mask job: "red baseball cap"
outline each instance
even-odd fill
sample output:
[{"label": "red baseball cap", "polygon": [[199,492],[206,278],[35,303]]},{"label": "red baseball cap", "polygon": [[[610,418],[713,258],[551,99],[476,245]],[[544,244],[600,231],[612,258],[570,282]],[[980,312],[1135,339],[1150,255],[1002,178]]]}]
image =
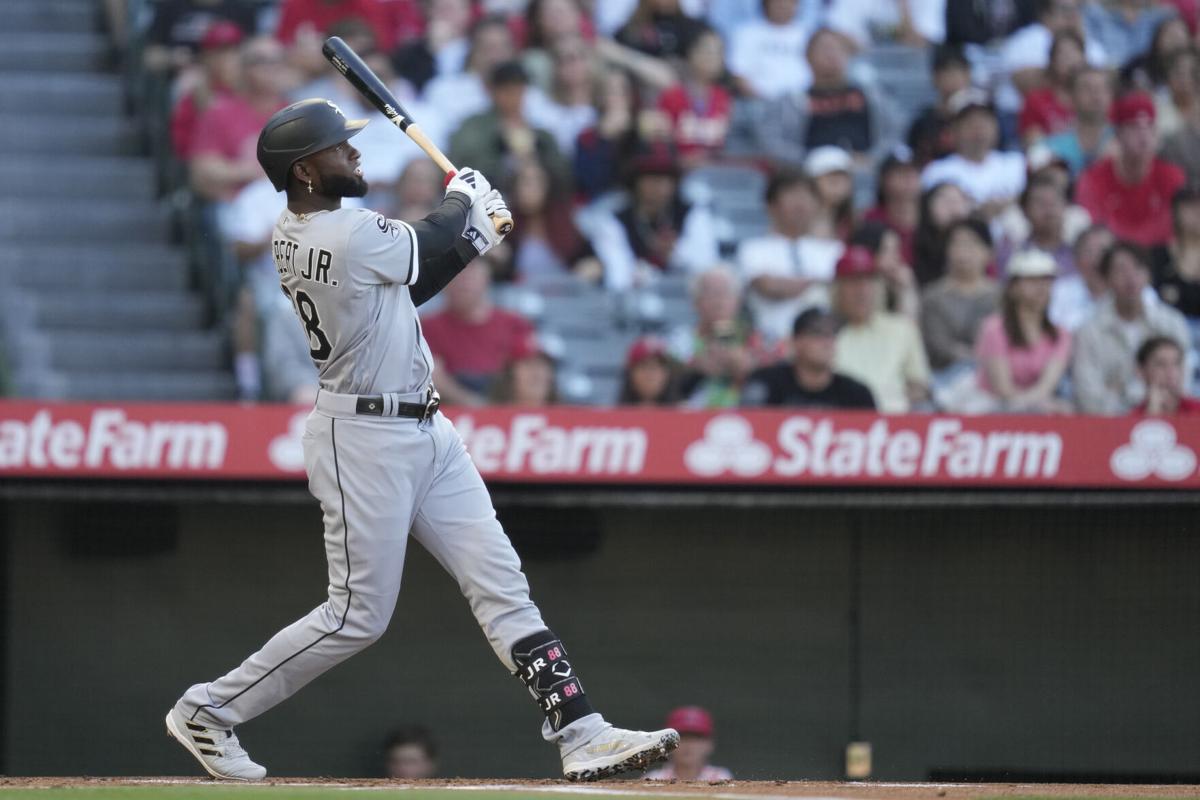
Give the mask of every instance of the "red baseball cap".
[{"label": "red baseball cap", "polygon": [[666,722],[667,727],[673,728],[681,734],[690,734],[710,738],[715,734],[715,727],[711,714],[704,708],[697,706],[685,706],[674,709],[667,717]]},{"label": "red baseball cap", "polygon": [[1156,112],[1154,103],[1151,97],[1144,92],[1135,91],[1124,94],[1113,103],[1110,110],[1110,121],[1115,125],[1121,125],[1143,119],[1154,122],[1156,118]]},{"label": "red baseball cap", "polygon": [[847,248],[837,263],[835,273],[835,278],[865,277],[874,276],[877,272],[875,257],[869,248],[859,245],[855,245]]},{"label": "red baseball cap", "polygon": [[200,42],[200,48],[204,51],[239,45],[243,40],[244,35],[241,29],[234,23],[227,20],[219,19],[210,24],[206,30]]},{"label": "red baseball cap", "polygon": [[656,336],[644,336],[634,341],[627,352],[626,365],[631,367],[649,358],[658,358],[667,359],[668,351],[664,342]]}]

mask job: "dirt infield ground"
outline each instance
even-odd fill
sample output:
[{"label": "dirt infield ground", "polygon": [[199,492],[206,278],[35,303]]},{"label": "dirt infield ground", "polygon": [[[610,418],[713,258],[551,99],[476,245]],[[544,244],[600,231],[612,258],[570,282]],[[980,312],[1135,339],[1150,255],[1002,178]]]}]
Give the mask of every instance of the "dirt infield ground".
[{"label": "dirt infield ground", "polygon": [[764,800],[768,798],[845,798],[849,800],[971,800],[975,798],[1045,798],[1052,800],[1067,798],[1200,798],[1200,786],[1162,785],[999,784],[855,783],[777,781],[734,781],[714,784],[677,782],[659,783],[631,780],[576,785],[554,780],[525,781],[442,780],[402,782],[378,780],[340,780],[301,778],[273,778],[261,784],[241,785],[190,778],[68,778],[0,777],[0,798],[50,797],[101,798],[171,798],[175,800],[262,797],[274,799],[296,797],[308,799],[344,796],[347,790],[382,792],[407,800],[450,800],[457,793],[468,793],[471,800],[530,797],[545,800],[556,797],[631,798],[700,797],[715,800]]}]

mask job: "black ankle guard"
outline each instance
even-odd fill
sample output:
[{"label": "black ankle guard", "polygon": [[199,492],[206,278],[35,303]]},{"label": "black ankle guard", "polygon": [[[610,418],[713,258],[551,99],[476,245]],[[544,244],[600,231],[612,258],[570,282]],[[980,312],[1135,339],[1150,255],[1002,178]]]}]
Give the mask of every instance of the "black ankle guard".
[{"label": "black ankle guard", "polygon": [[562,642],[551,631],[547,630],[525,638],[514,645],[511,656],[519,669],[514,674],[522,680],[550,723],[552,730],[557,731],[574,721],[594,712],[569,662]]}]

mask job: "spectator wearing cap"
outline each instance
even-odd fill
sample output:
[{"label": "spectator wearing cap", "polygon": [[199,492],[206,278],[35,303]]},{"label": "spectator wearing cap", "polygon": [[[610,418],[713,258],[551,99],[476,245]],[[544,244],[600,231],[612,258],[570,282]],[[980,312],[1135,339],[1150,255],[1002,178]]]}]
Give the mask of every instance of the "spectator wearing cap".
[{"label": "spectator wearing cap", "polygon": [[685,58],[681,72],[682,80],[660,94],[657,106],[670,119],[672,140],[686,166],[694,166],[705,162],[723,149],[728,133],[732,108],[732,97],[721,84],[725,73],[724,44],[715,30],[705,27],[697,31],[693,39],[685,44]]},{"label": "spectator wearing cap", "polygon": [[1136,356],[1139,376],[1146,387],[1145,400],[1133,410],[1138,416],[1191,416],[1200,415],[1200,399],[1188,396],[1186,377],[1184,371],[1184,352],[1176,341],[1168,337],[1154,336],[1149,338],[1138,348]]},{"label": "spectator wearing cap", "polygon": [[913,264],[915,257],[915,239],[920,217],[921,188],[920,183],[920,172],[909,150],[901,146],[882,163],[878,171],[876,181],[876,205],[865,213],[863,219],[868,222],[878,222],[886,225],[900,237],[901,257],[906,264]]},{"label": "spectator wearing cap", "polygon": [[[1085,230],[1076,238],[1072,248],[1076,270],[1074,274],[1061,275],[1057,277],[1053,286],[1049,311],[1050,317],[1056,326],[1073,333],[1090,317],[1096,306],[1108,294],[1108,286],[1098,267],[1104,254],[1116,241],[1110,230],[1100,225],[1093,225]],[[1152,288],[1146,287],[1145,302],[1152,303],[1157,299]]]},{"label": "spectator wearing cap", "polygon": [[1083,39],[1075,32],[1062,32],[1055,35],[1051,46],[1049,62],[1045,69],[1041,86],[1031,89],[1026,93],[1018,119],[1018,132],[1025,147],[1069,128],[1074,120],[1075,112],[1071,102],[1071,83],[1075,74],[1086,65]]},{"label": "spectator wearing cap", "polygon": [[789,163],[800,163],[806,153],[824,146],[833,146],[851,152],[859,162],[880,159],[900,136],[895,129],[895,113],[885,98],[874,89],[854,83],[848,75],[848,48],[843,38],[827,29],[818,29],[809,40],[805,50],[813,80],[806,89],[791,92],[780,97],[745,103],[736,113],[733,152],[751,152]]},{"label": "spectator wearing cap", "polygon": [[491,385],[519,347],[533,332],[533,325],[522,316],[496,307],[490,298],[491,268],[490,253],[468,265],[444,290],[445,309],[422,319],[422,329],[434,359],[438,387],[447,405],[481,406]]},{"label": "spectator wearing cap", "polygon": [[531,333],[518,340],[509,357],[508,362],[490,389],[490,401],[496,404],[535,408],[557,404],[559,400],[557,389],[557,357],[550,350],[546,341]]},{"label": "spectator wearing cap", "polygon": [[262,37],[244,43],[241,52],[243,75],[238,92],[217,97],[198,119],[192,141],[191,186],[203,198],[215,201],[230,201],[239,190],[264,174],[255,156],[258,135],[270,116],[286,104],[286,93],[291,87],[293,76],[285,67],[283,48],[273,39]]},{"label": "spectator wearing cap", "polygon": [[680,391],[688,408],[724,408],[738,405],[741,386],[749,374],[766,360],[767,354],[760,337],[739,317],[740,295],[737,279],[729,269],[719,265],[701,273],[693,280],[692,291],[696,322],[694,328],[677,331],[672,337],[672,351],[684,365],[680,381]]},{"label": "spectator wearing cap", "polygon": [[1089,40],[1094,39],[1106,52],[1108,65],[1122,65],[1150,49],[1155,31],[1163,20],[1175,15],[1175,8],[1144,0],[1105,0],[1086,4],[1083,9],[1084,25]]},{"label": "spectator wearing cap", "polygon": [[944,370],[974,361],[976,343],[981,323],[996,310],[1000,299],[1000,288],[987,274],[993,253],[991,236],[987,225],[978,219],[966,219],[953,224],[948,231],[946,239],[946,274],[926,289],[922,297],[920,320],[923,339],[933,370]]},{"label": "spectator wearing cap", "polygon": [[1025,251],[1014,256],[1010,264],[1000,312],[985,319],[980,328],[976,349],[978,394],[973,401],[950,404],[949,410],[970,413],[1001,411],[1028,413],[1067,413],[1071,405],[1056,396],[1070,359],[1071,335],[1053,324],[1047,313],[1056,269],[1053,259],[1038,251]]},{"label": "spectator wearing cap", "polygon": [[[1094,313],[1079,330],[1073,367],[1073,388],[1079,407],[1087,414],[1124,414],[1145,399],[1145,387],[1135,370],[1137,348],[1152,335],[1174,339],[1183,349],[1190,340],[1190,331],[1185,319],[1179,312],[1163,303],[1146,304],[1143,294],[1150,281],[1150,266],[1144,250],[1133,243],[1119,242],[1106,252],[1100,264],[1100,272],[1108,285],[1109,295],[1099,302]],[[1186,351],[1187,374],[1191,374],[1192,357]]]},{"label": "spectator wearing cap", "polygon": [[805,55],[806,47],[812,29],[797,17],[798,0],[762,0],[763,17],[748,19],[733,30],[729,55],[729,67],[734,76],[737,89],[744,96],[770,101],[801,92],[808,88],[812,77]]},{"label": "spectator wearing cap", "polygon": [[1116,130],[1117,149],[1115,154],[1095,163],[1082,174],[1076,187],[1076,201],[1091,214],[1092,219],[1110,228],[1117,237],[1148,247],[1166,243],[1171,237],[1171,199],[1186,180],[1178,167],[1156,156],[1155,108],[1149,96],[1141,92],[1132,92],[1121,97],[1113,104],[1111,117]]},{"label": "spectator wearing cap", "polygon": [[142,61],[150,71],[161,73],[176,71],[192,64],[196,53],[201,50],[204,37],[218,22],[229,22],[237,26],[243,36],[253,36],[258,30],[258,8],[241,0],[160,0],[150,5],[152,16],[146,31],[146,45]]},{"label": "spectator wearing cap", "polygon": [[971,67],[961,48],[955,45],[946,44],[933,48],[931,63],[932,82],[937,94],[937,101],[919,112],[910,125],[906,140],[918,167],[923,167],[932,161],[951,155],[954,151],[953,116],[951,101],[957,94],[971,86]]},{"label": "spectator wearing cap", "polygon": [[697,706],[685,706],[673,710],[667,717],[665,725],[678,731],[680,735],[680,744],[671,754],[667,764],[647,772],[645,780],[662,781],[676,780],[683,781],[718,782],[733,780],[732,772],[724,767],[714,766],[709,763],[715,746],[715,727],[711,714],[704,708]]},{"label": "spectator wearing cap", "polygon": [[772,230],[767,235],[746,240],[738,247],[737,262],[741,278],[749,288],[748,301],[756,329],[770,343],[784,342],[790,335],[792,323],[798,313],[813,305],[829,306],[828,287],[834,276],[835,264],[845,248],[840,241],[813,236],[813,228],[819,209],[815,185],[812,179],[802,173],[782,169],[770,177],[766,189],[766,201]]},{"label": "spectator wearing cap", "polygon": [[939,43],[944,40],[946,0],[831,0],[826,15],[826,22],[829,27],[848,39],[856,49],[867,48],[873,44],[896,43],[923,49],[931,44]]},{"label": "spectator wearing cap", "polygon": [[1115,149],[1113,128],[1110,124],[1110,111],[1113,100],[1112,77],[1108,70],[1092,67],[1085,67],[1075,72],[1071,79],[1071,105],[1074,110],[1074,124],[1068,129],[1047,137],[1044,142],[1053,155],[1063,160],[1068,165],[1072,178],[1076,178],[1096,161]]},{"label": "spectator wearing cap", "polygon": [[791,360],[760,368],[750,375],[742,392],[742,404],[748,406],[763,406],[875,410],[875,402],[870,390],[859,381],[834,371],[838,324],[834,315],[826,309],[813,307],[797,315],[793,327]]},{"label": "spectator wearing cap", "polygon": [[929,364],[916,324],[906,317],[881,310],[880,293],[882,289],[877,267],[869,249],[855,246],[848,249],[838,262],[834,290],[834,309],[844,322],[837,336],[835,364],[836,370],[868,386],[879,410],[884,413],[904,413],[927,399],[930,379]]},{"label": "spectator wearing cap", "polygon": [[386,778],[397,780],[422,780],[435,777],[438,769],[438,745],[431,731],[423,725],[406,725],[390,733],[384,743],[384,774]]},{"label": "spectator wearing cap", "polygon": [[531,127],[525,116],[525,101],[529,82],[524,69],[517,60],[499,64],[491,73],[488,84],[491,106],[488,110],[467,118],[451,139],[449,156],[454,163],[471,165],[485,175],[495,185],[502,186],[511,180],[521,159],[533,158],[542,163],[557,184],[569,186],[569,166],[559,150],[553,135],[543,129]]},{"label": "spectator wearing cap", "polygon": [[189,86],[176,85],[180,95],[171,112],[169,124],[172,147],[177,158],[186,163],[192,156],[194,134],[199,117],[211,106],[220,99],[233,94],[241,77],[242,64],[239,48],[244,38],[242,29],[229,20],[219,19],[209,26],[200,42],[199,70]]},{"label": "spectator wearing cap", "polygon": [[996,149],[999,143],[999,127],[996,114],[987,93],[971,88],[962,91],[952,99],[951,106],[954,116],[955,153],[927,165],[922,174],[922,185],[928,188],[944,182],[954,182],[980,206],[980,213],[989,219],[1001,212],[1013,202],[1025,186],[1026,166],[1024,156],[1019,153],[1003,152]]},{"label": "spectator wearing cap", "polygon": [[628,350],[621,386],[617,400],[618,405],[641,406],[674,406],[680,401],[677,365],[664,341],[654,336],[646,336],[635,340]]},{"label": "spectator wearing cap", "polygon": [[1200,317],[1200,187],[1188,186],[1176,193],[1172,201],[1172,212],[1174,236],[1166,246],[1156,249],[1152,254],[1152,268],[1153,286],[1162,300],[1192,320]]},{"label": "spectator wearing cap", "polygon": [[825,145],[811,150],[804,162],[804,171],[814,182],[819,208],[810,233],[821,238],[843,240],[849,234],[854,222],[854,164],[851,155],[840,147]]}]

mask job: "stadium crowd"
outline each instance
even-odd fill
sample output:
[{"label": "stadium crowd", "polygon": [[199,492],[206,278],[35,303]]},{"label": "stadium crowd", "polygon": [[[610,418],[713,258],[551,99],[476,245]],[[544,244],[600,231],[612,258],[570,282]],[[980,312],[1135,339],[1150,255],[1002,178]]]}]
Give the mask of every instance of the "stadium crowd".
[{"label": "stadium crowd", "polygon": [[[269,239],[282,203],[255,162],[256,135],[269,115],[292,100],[319,95],[375,122],[354,140],[372,188],[364,204],[405,220],[425,215],[441,199],[441,176],[428,160],[362,101],[319,55],[324,36],[340,35],[365,58],[454,162],[478,168],[505,192],[517,224],[506,244],[468,268],[422,316],[444,399],[454,404],[571,402],[565,377],[574,356],[536,314],[564,285],[618,299],[669,285],[687,285],[691,313],[627,332],[620,395],[592,401],[708,408],[753,405],[1034,413],[1188,413],[1195,369],[1192,333],[1200,321],[1200,4],[1193,0],[529,0],[158,0],[140,16],[145,68],[170,79],[169,129],[174,153],[241,268],[242,284],[232,322],[238,384],[245,399],[311,401],[317,385],[303,333],[277,286]],[[882,53],[919,66],[931,103],[918,109],[893,94]]]}]

